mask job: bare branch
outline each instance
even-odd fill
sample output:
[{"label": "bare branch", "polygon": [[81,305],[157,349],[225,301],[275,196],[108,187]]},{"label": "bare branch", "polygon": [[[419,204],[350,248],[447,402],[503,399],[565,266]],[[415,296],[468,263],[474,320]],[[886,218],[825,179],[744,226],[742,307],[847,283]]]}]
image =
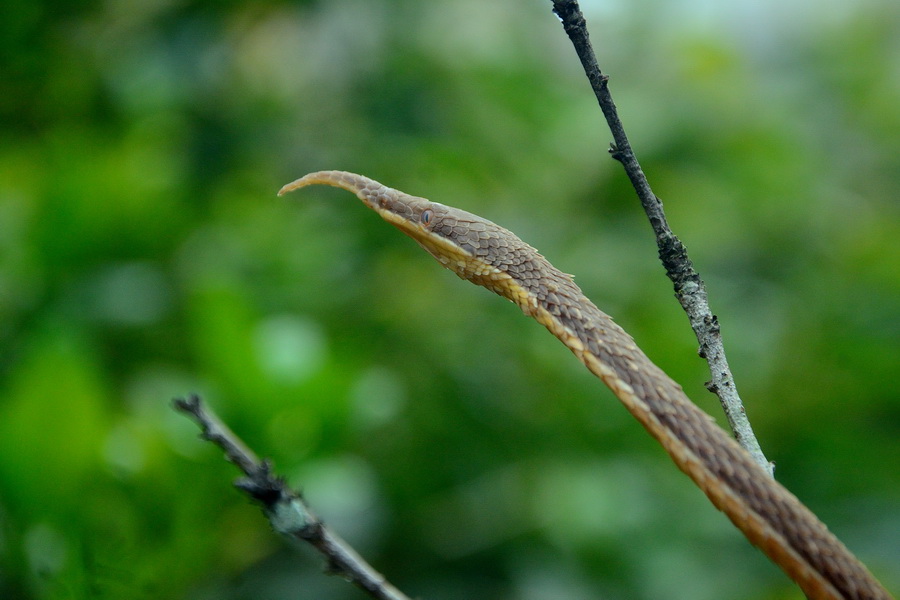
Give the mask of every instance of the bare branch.
[{"label": "bare branch", "polygon": [[736,439],[768,473],[773,474],[774,468],[764,455],[754,434],[737,391],[726,357],[717,318],[710,310],[706,288],[688,256],[685,247],[672,231],[667,222],[661,201],[654,193],[630,145],[608,87],[608,77],[601,72],[591,45],[584,17],[576,0],[553,0],[553,11],[561,20],[565,31],[573,44],[611,131],[614,141],[610,149],[611,156],[621,163],[639,198],[655,234],[660,258],[668,276],[673,283],[676,295],[686,313],[700,345],[699,354],[706,359],[710,369],[711,379],[705,386],[718,397]]},{"label": "bare branch", "polygon": [[175,409],[191,417],[201,428],[203,438],[219,446],[225,453],[228,460],[238,466],[246,476],[235,482],[235,486],[261,504],[266,515],[275,531],[296,542],[302,541],[310,544],[326,558],[329,573],[340,575],[356,585],[374,598],[381,600],[409,600],[409,598],[388,582],[351,547],[321,522],[298,492],[291,490],[282,478],[274,477],[271,472],[271,464],[267,461],[261,461],[213,412],[206,408],[198,395],[192,395],[187,399],[174,399]]}]

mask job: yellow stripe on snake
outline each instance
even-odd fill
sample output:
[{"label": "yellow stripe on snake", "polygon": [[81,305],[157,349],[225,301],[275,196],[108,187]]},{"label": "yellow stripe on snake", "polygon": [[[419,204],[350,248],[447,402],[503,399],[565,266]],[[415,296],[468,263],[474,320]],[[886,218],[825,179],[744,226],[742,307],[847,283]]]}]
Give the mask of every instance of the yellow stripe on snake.
[{"label": "yellow stripe on snake", "polygon": [[811,600],[890,600],[890,594],[808,508],[767,473],[730,436],[687,398],[681,387],[650,361],[626,332],[587,298],[569,276],[555,268],[533,248],[509,231],[477,215],[395,190],[365,177],[342,171],[324,171],[309,174],[281,188],[279,195],[313,184],[325,184],[351,191],[384,219],[411,237],[441,263],[461,277],[509,299],[560,339],[591,371],[605,383],[653,437],[657,439],[676,464],[741,531],[791,577]]}]

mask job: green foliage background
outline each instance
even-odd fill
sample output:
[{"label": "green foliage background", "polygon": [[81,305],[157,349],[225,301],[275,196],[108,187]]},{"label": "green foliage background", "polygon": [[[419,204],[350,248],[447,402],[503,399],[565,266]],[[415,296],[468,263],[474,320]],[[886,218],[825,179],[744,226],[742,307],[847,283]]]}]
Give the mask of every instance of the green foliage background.
[{"label": "green foliage background", "polygon": [[[274,461],[330,523],[404,591],[419,598],[800,599],[799,591],[715,511],[598,382],[553,338],[507,303],[459,280],[342,191],[315,188],[279,201],[276,189],[308,171],[335,168],[357,171],[409,192],[470,210],[511,228],[569,273],[710,413],[719,417],[694,340],[655,256],[652,235],[620,168],[605,155],[609,134],[549,2],[449,0],[336,0],[327,2],[134,0],[40,2],[8,0],[0,15],[0,598],[362,598],[361,592],[320,573],[321,560],[310,551],[289,549],[230,483],[236,472],[168,406],[172,397],[200,391],[243,438]],[[639,157],[709,287],[748,411],[779,478],[802,499],[895,591],[900,589],[900,250],[900,3],[868,0],[845,4],[585,2],[594,43]]]}]

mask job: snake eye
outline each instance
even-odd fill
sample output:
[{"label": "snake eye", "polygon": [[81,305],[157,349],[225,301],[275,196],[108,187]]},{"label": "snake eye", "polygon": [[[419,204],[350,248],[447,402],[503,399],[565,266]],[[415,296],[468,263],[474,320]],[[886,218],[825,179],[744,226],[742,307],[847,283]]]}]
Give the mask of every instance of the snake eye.
[{"label": "snake eye", "polygon": [[422,212],[420,219],[422,224],[426,226],[430,224],[433,218],[433,212],[431,209],[427,209]]}]

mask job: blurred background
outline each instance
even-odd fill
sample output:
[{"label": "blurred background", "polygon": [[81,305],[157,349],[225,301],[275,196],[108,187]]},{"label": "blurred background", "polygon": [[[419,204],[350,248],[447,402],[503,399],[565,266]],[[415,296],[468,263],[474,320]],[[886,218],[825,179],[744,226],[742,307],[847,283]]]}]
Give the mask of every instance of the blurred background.
[{"label": "blurred background", "polygon": [[[510,304],[458,279],[344,191],[315,187],[278,200],[278,187],[312,170],[341,168],[482,215],[516,232],[576,279],[707,412],[724,421],[716,400],[702,387],[709,374],[658,260],[651,231],[619,165],[606,156],[610,134],[549,0],[335,0],[329,1],[5,0],[0,10],[0,587],[1,598],[352,599],[365,597],[339,578],[324,576],[319,555],[276,538],[258,509],[230,486],[237,473],[170,405],[171,398],[198,391],[259,454],[268,456],[330,524],[408,595],[425,599],[800,599],[800,591],[717,512],[610,394],[555,339]],[[747,410],[776,473],[894,592],[900,590],[900,202],[900,4],[892,0],[738,2],[584,1],[594,44],[638,156],[709,289]]]}]

